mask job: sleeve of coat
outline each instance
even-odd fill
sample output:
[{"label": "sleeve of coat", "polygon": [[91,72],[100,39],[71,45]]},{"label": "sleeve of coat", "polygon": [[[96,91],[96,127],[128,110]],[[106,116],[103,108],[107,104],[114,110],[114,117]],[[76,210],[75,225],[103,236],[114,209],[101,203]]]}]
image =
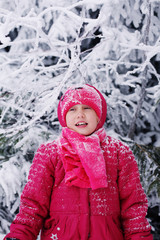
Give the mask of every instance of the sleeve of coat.
[{"label": "sleeve of coat", "polygon": [[148,202],[140,181],[140,177],[137,163],[132,152],[129,147],[120,143],[120,148],[118,153],[119,165],[119,176],[118,180],[119,190],[121,209],[121,216],[124,233],[124,239],[127,240],[141,240],[139,239],[151,240],[153,239],[150,232],[151,228],[146,218],[147,211],[148,207]]},{"label": "sleeve of coat", "polygon": [[47,216],[49,208],[51,191],[54,183],[54,176],[53,178],[54,170],[54,166],[53,161],[56,157],[56,151],[54,146],[42,145],[38,150],[34,157],[33,162],[31,166],[28,178],[28,181],[22,193],[21,198],[20,208],[19,212],[10,227],[10,233],[3,239],[10,238],[16,238],[22,240],[36,240],[43,223],[43,219]]}]

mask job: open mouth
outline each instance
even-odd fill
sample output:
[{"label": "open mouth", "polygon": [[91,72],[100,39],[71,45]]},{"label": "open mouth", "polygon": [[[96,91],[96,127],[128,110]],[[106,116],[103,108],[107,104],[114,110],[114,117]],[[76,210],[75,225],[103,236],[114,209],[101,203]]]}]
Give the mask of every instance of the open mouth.
[{"label": "open mouth", "polygon": [[75,126],[84,126],[88,125],[88,123],[82,122],[75,124]]}]

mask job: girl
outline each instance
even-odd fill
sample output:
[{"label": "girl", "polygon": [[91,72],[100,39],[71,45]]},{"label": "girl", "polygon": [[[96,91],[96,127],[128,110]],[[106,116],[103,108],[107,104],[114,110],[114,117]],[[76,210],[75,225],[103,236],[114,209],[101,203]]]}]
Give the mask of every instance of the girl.
[{"label": "girl", "polygon": [[62,126],[62,134],[57,140],[51,143],[41,146],[38,150],[34,158],[30,171],[28,181],[22,193],[20,211],[11,225],[10,233],[3,239],[36,240],[41,229],[41,240],[106,240],[138,240],[142,239],[149,240],[153,239],[150,232],[151,228],[146,219],[147,205],[147,199],[140,182],[139,174],[137,164],[131,151],[127,146],[107,135],[103,127],[106,117],[107,108],[105,99],[97,89],[89,85],[85,85],[78,88],[69,88],[59,101],[58,110],[58,115],[59,121]]}]

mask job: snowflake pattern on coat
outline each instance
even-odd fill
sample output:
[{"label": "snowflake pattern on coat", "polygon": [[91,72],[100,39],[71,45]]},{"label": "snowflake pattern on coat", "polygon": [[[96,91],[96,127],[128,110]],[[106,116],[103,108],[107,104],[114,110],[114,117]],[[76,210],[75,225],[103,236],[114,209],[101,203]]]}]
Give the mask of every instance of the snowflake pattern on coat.
[{"label": "snowflake pattern on coat", "polygon": [[57,234],[52,234],[51,239],[56,240],[58,240]]}]

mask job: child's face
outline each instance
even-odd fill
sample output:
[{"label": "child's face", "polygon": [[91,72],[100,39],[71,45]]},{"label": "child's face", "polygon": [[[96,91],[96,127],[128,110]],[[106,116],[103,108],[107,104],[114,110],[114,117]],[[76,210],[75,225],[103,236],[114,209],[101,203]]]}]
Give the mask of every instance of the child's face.
[{"label": "child's face", "polygon": [[66,115],[66,123],[68,128],[71,129],[80,134],[87,136],[93,133],[96,129],[99,119],[96,113],[92,108],[87,105],[80,104],[76,104],[78,105],[75,105],[71,108],[69,110]]}]

